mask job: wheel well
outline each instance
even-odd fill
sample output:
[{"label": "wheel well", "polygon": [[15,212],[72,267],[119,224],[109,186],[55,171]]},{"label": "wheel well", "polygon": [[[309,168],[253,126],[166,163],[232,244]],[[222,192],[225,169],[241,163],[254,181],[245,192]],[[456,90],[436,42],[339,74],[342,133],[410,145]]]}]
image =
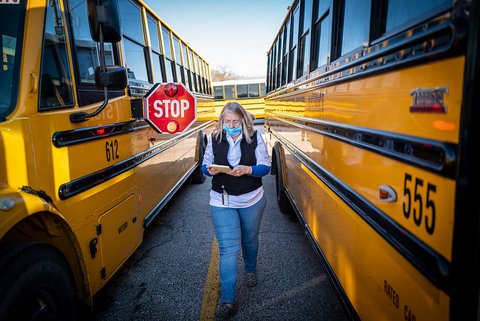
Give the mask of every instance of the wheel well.
[{"label": "wheel well", "polygon": [[74,279],[77,298],[87,305],[92,305],[92,298],[88,281],[87,273],[85,264],[81,250],[73,232],[63,218],[50,212],[40,212],[28,216],[21,220],[6,233],[1,241],[5,243],[30,242],[37,242],[47,244],[57,249],[63,255],[69,266]]}]

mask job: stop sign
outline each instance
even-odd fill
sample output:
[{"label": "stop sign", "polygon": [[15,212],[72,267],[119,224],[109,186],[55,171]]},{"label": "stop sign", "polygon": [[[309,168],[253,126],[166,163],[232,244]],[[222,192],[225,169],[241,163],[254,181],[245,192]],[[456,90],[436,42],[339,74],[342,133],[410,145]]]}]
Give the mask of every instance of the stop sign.
[{"label": "stop sign", "polygon": [[173,133],[182,132],[189,128],[195,121],[197,116],[196,109],[196,99],[182,83],[174,83],[162,84],[158,83],[143,97],[144,109],[144,119],[157,131],[163,133]]}]

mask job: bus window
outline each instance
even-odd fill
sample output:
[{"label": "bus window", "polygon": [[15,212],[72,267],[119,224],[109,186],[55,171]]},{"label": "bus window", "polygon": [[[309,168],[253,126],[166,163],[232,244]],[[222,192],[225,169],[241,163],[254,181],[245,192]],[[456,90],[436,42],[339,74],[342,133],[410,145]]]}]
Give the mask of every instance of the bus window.
[{"label": "bus window", "polygon": [[288,56],[289,41],[289,37],[287,36],[289,31],[289,24],[287,23],[284,28],[283,31],[283,37],[284,39],[282,51],[283,51],[282,65],[281,80],[281,85],[285,85],[286,84],[287,76]]},{"label": "bus window", "polygon": [[280,33],[276,44],[277,51],[276,52],[276,60],[277,64],[276,75],[276,82],[278,86],[280,85],[281,77],[281,71],[282,67],[281,63],[282,61],[283,35],[284,34]]},{"label": "bus window", "polygon": [[261,83],[260,86],[260,96],[263,97],[267,94],[266,93],[265,83]]},{"label": "bus window", "polygon": [[197,79],[195,73],[195,63],[193,57],[193,53],[188,47],[188,53],[191,69],[191,78],[192,76],[193,87],[192,87],[195,92],[196,92],[200,91],[198,89]]},{"label": "bus window", "polygon": [[386,33],[397,27],[399,27],[407,22],[413,18],[421,16],[425,16],[426,12],[431,14],[437,11],[431,9],[443,3],[448,3],[451,1],[439,0],[418,1],[412,0],[396,0],[394,1],[388,1],[387,17],[386,24]]},{"label": "bus window", "polygon": [[343,31],[341,43],[341,55],[349,52],[362,46],[369,41],[370,14],[371,8],[371,0],[346,0],[345,3],[343,25]]},{"label": "bus window", "polygon": [[248,97],[259,97],[259,84],[257,83],[255,84],[248,84]]},{"label": "bus window", "polygon": [[44,35],[44,43],[41,72],[40,100],[39,105],[39,109],[47,109],[69,105],[73,104],[73,92],[71,74],[67,54],[65,39],[65,26],[58,1],[55,0],[48,2]]},{"label": "bus window", "polygon": [[330,1],[318,1],[316,8],[316,15],[314,19],[314,25],[312,33],[312,48],[311,67],[311,71],[315,70],[316,68],[327,64],[330,56],[330,44],[332,24],[330,7],[331,5]]},{"label": "bus window", "polygon": [[202,84],[200,76],[200,67],[198,61],[198,56],[195,54],[193,54],[193,61],[195,68],[195,78],[198,85],[198,92],[203,92]]},{"label": "bus window", "polygon": [[163,71],[162,64],[163,60],[161,54],[158,29],[158,21],[152,16],[148,15],[147,17],[148,21],[148,25],[150,38],[151,49],[153,73],[153,83],[163,82],[163,74],[162,69]]},{"label": "bus window", "polygon": [[247,98],[248,96],[248,85],[246,84],[241,84],[243,85],[238,85],[236,86],[237,98]]},{"label": "bus window", "polygon": [[168,81],[172,82],[176,81],[175,72],[175,64],[172,57],[172,54],[170,42],[170,32],[167,28],[162,26],[162,32],[164,48],[164,52],[166,60],[166,71],[167,77],[166,81]]},{"label": "bus window", "polygon": [[183,71],[182,60],[180,47],[180,43],[178,37],[174,36],[173,37],[173,45],[175,54],[176,68],[177,81],[182,83],[185,84],[184,72]]},{"label": "bus window", "polygon": [[143,49],[141,48],[133,42],[125,38],[124,43],[126,59],[126,64],[129,78],[134,79],[148,81],[147,68]]},{"label": "bus window", "polygon": [[223,86],[214,86],[214,99],[224,99],[223,90]]},{"label": "bus window", "polygon": [[312,15],[312,0],[304,0],[302,3],[302,13],[303,24],[301,20],[300,27],[301,25],[302,29],[300,33],[301,37],[299,42],[298,51],[298,55],[297,78],[301,77],[309,72],[310,66],[309,67],[310,59],[310,40],[311,42],[310,30]]},{"label": "bus window", "polygon": [[192,89],[192,85],[190,71],[190,66],[188,57],[187,52],[187,48],[185,44],[183,42],[182,45],[182,53],[184,69],[184,76],[186,84],[189,89]]},{"label": "bus window", "polygon": [[288,78],[288,82],[289,82],[295,79],[293,76],[296,69],[297,53],[296,48],[298,37],[298,23],[299,15],[298,4],[292,13],[290,24],[291,25],[290,32],[290,51],[289,55]]},{"label": "bus window", "polygon": [[147,64],[145,53],[146,51],[145,40],[142,27],[142,20],[141,9],[135,4],[129,1],[120,1],[119,4],[122,24],[122,28],[124,31],[125,64],[127,68],[129,78],[150,82],[148,75]]},{"label": "bus window", "polygon": [[226,85],[225,88],[225,99],[234,99],[235,97],[235,90],[234,85]]},{"label": "bus window", "polygon": [[0,12],[0,48],[2,55],[2,66],[0,69],[0,120],[4,120],[7,115],[12,111],[16,103],[18,95],[17,94],[18,89],[19,73],[21,54],[21,49],[23,41],[24,20],[25,8],[25,2],[21,2],[21,4],[9,6],[3,6]]}]

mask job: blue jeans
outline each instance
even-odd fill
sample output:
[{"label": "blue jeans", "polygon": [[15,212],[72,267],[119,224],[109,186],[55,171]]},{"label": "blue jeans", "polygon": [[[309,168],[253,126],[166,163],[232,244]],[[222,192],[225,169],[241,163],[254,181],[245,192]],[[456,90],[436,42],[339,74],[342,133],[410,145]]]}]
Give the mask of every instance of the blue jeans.
[{"label": "blue jeans", "polygon": [[227,208],[211,206],[211,215],[214,228],[219,247],[220,257],[220,278],[221,290],[220,303],[234,303],[236,295],[237,272],[238,272],[237,260],[241,244],[246,273],[252,273],[256,271],[258,247],[258,236],[262,215],[266,205],[266,200],[264,195],[256,204],[246,208]]}]

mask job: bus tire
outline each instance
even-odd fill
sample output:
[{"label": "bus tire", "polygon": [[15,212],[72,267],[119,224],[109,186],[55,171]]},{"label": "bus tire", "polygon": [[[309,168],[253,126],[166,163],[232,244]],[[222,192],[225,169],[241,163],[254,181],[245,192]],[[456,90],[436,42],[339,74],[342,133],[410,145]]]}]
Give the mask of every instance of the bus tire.
[{"label": "bus tire", "polygon": [[287,215],[293,215],[293,209],[289,199],[286,193],[283,183],[283,173],[282,169],[280,156],[278,152],[276,152],[276,172],[275,179],[277,203],[279,208],[281,212]]},{"label": "bus tire", "polygon": [[75,320],[75,292],[69,267],[64,258],[58,251],[49,245],[33,242],[27,243],[11,243],[3,244],[0,248],[0,253],[2,260],[0,264],[0,292],[2,296],[0,303],[0,320],[8,321],[21,320],[41,320],[45,321],[60,320]]},{"label": "bus tire", "polygon": [[201,168],[203,161],[205,149],[205,145],[204,136],[202,133],[200,140],[199,138],[199,151],[198,149],[199,157],[198,164],[194,171],[192,173],[190,177],[190,179],[191,183],[196,184],[201,184],[205,182],[206,178],[206,177],[202,171]]}]

